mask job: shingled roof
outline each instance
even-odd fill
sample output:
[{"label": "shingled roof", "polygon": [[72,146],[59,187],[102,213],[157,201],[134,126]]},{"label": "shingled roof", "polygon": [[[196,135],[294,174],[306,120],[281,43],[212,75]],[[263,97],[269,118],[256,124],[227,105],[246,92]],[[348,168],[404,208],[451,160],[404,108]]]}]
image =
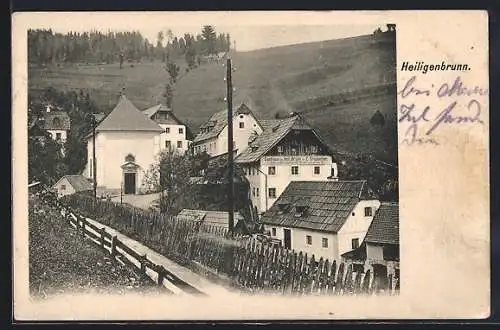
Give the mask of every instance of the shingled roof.
[{"label": "shingled roof", "polygon": [[127,99],[125,95],[121,95],[118,103],[108,116],[97,126],[96,131],[144,131],[163,132],[163,130],[157,123],[145,116]]},{"label": "shingled roof", "polygon": [[[336,233],[341,229],[351,212],[360,200],[367,200],[377,198],[369,188],[365,180],[357,181],[292,181],[278,199],[266,213],[261,217],[261,222],[265,224],[278,226],[300,228]],[[305,207],[306,211],[302,216],[296,216],[294,208],[297,206]]]},{"label": "shingled roof", "polygon": [[93,190],[93,186],[92,185],[88,179],[81,175],[65,175],[52,187],[56,187],[57,184],[64,179],[66,179],[76,192],[88,191]]},{"label": "shingled roof", "polygon": [[396,203],[382,202],[379,208],[375,214],[364,240],[365,242],[383,244],[392,244],[399,245],[399,205]]},{"label": "shingled roof", "polygon": [[259,135],[255,140],[250,143],[249,147],[244,150],[234,161],[238,163],[249,163],[257,161],[263,156],[285,137],[292,129],[311,130],[316,136],[325,146],[327,149],[331,149],[319,136],[315,131],[299,114],[296,114],[291,117],[279,120],[274,126],[270,126]]},{"label": "shingled roof", "polygon": [[43,120],[43,128],[47,130],[69,130],[71,126],[71,121],[69,116],[66,112],[62,111],[53,111],[44,113]]},{"label": "shingled roof", "polygon": [[[204,123],[200,126],[200,131],[193,141],[194,143],[217,137],[227,125],[227,110],[222,110],[212,115],[209,120]],[[240,114],[251,114],[255,117],[249,107],[243,102],[233,113],[233,117],[234,117]],[[206,128],[210,128],[211,129],[205,132],[203,130]]]},{"label": "shingled roof", "polygon": [[[191,131],[188,126],[175,115],[172,109],[163,104],[159,104],[142,111],[142,113],[152,120],[159,124],[174,125],[184,125],[186,129],[186,138],[192,141],[193,135]],[[168,118],[156,120],[151,117],[158,112],[168,112]]]}]

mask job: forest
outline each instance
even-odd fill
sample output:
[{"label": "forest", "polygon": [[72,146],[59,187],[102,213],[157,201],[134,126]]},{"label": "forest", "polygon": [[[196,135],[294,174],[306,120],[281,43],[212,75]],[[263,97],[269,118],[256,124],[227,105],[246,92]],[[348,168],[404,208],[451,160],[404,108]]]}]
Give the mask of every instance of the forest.
[{"label": "forest", "polygon": [[105,33],[100,31],[80,32],[71,31],[65,34],[55,32],[50,29],[28,29],[28,60],[29,64],[44,65],[59,63],[115,63],[121,61],[135,62],[160,60],[168,63],[169,57],[174,58],[184,57],[190,68],[200,61],[200,57],[229,51],[231,47],[231,36],[227,33],[218,33],[212,25],[202,26],[200,33],[195,34],[185,33],[181,36],[175,36],[171,30],[157,32],[157,39],[153,41],[143,37],[141,33],[137,31],[121,32],[109,31]]}]

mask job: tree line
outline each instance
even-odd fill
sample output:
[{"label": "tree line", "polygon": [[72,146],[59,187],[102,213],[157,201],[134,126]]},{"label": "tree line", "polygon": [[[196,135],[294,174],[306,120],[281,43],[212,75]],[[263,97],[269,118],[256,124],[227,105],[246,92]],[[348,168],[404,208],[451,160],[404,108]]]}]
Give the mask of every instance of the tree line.
[{"label": "tree line", "polygon": [[197,35],[186,33],[179,37],[174,35],[171,30],[158,32],[156,42],[144,38],[139,31],[118,32],[110,31],[105,33],[100,31],[78,32],[71,31],[65,34],[55,32],[50,29],[28,29],[28,63],[43,65],[54,63],[114,63],[121,61],[161,60],[167,63],[169,58],[175,58],[184,57],[189,67],[193,67],[196,63],[200,64],[200,57],[229,51],[231,47],[231,38],[229,33],[217,33],[214,27],[206,24]]}]

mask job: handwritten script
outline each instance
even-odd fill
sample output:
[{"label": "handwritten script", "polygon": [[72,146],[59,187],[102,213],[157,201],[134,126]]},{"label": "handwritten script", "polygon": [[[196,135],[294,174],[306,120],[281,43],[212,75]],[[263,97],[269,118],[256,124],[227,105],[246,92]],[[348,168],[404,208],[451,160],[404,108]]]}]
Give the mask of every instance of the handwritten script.
[{"label": "handwritten script", "polygon": [[[433,84],[429,87],[419,83],[416,76],[412,76],[398,93],[402,100],[399,110],[398,119],[399,123],[405,124],[409,124],[404,133],[402,144],[408,145],[425,144],[438,145],[439,143],[434,135],[442,127],[448,125],[484,125],[482,114],[483,109],[481,102],[482,97],[488,95],[488,90],[477,86],[467,86],[459,75],[452,82],[445,82],[437,86]],[[447,105],[441,108],[429,105],[429,101],[435,101],[436,99],[445,100]]]}]

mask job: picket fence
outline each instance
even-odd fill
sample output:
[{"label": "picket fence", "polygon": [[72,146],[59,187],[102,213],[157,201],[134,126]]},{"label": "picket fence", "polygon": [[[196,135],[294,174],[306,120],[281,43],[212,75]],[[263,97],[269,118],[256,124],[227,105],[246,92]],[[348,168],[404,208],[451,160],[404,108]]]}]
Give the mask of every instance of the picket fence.
[{"label": "picket fence", "polygon": [[279,247],[252,238],[230,236],[224,228],[197,224],[196,222],[180,220],[173,216],[146,211],[108,201],[97,201],[88,196],[73,195],[62,198],[61,203],[88,217],[107,225],[137,240],[178,263],[189,266],[199,264],[214,272],[228,277],[235,286],[254,292],[272,292],[290,295],[329,294],[341,295],[352,294],[399,294],[400,280],[392,270],[383,275],[375,274],[370,266],[366,271],[357,268],[351,263],[332,261],[321,258],[317,261],[315,256]]}]

